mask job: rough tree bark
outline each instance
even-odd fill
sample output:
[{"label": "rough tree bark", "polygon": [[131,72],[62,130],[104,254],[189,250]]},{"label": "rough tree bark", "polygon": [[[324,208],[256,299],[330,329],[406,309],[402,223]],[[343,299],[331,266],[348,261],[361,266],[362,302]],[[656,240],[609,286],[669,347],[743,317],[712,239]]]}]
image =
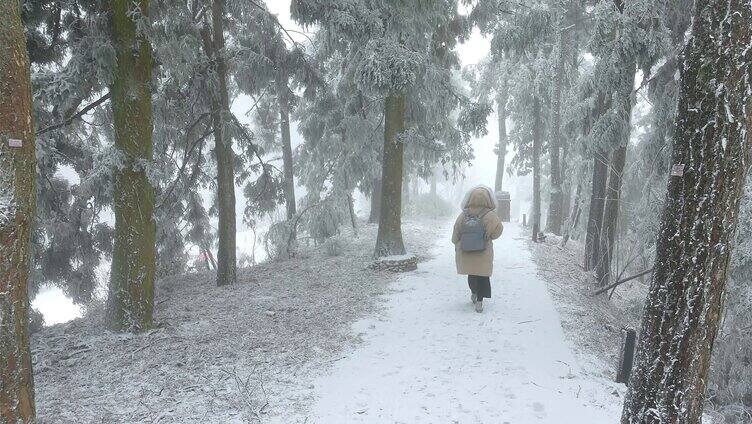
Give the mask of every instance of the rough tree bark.
[{"label": "rough tree bark", "polygon": [[692,32],[684,51],[676,132],[673,138],[673,165],[677,163],[681,176],[670,176],[657,244],[655,268],[647,298],[634,370],[631,377],[621,422],[625,424],[700,423],[705,399],[706,383],[712,349],[722,314],[722,305],[729,261],[732,252],[740,198],[751,158],[752,134],[752,47],[752,3],[745,0],[711,0],[695,3]]},{"label": "rough tree bark", "polygon": [[402,184],[404,144],[397,138],[399,134],[404,131],[405,123],[405,108],[406,98],[404,93],[389,95],[385,100],[385,122],[384,145],[382,168],[381,201],[378,232],[375,253],[376,257],[405,254],[405,250],[401,230]]},{"label": "rough tree bark", "polygon": [[531,219],[532,223],[532,241],[537,243],[540,230],[541,206],[540,185],[540,164],[541,138],[541,119],[540,102],[538,96],[533,96],[533,120],[534,118],[533,132],[533,211]]},{"label": "rough tree bark", "polygon": [[282,145],[284,176],[284,192],[286,204],[287,220],[292,219],[296,214],[296,205],[294,175],[293,160],[290,131],[289,112],[289,103],[287,100],[287,93],[288,89],[286,84],[280,80],[277,84],[278,97],[280,108],[280,124]]},{"label": "rough tree bark", "polygon": [[12,423],[30,423],[35,421],[35,408],[32,365],[30,356],[28,323],[29,318],[28,284],[31,256],[31,235],[36,205],[35,179],[36,166],[29,62],[20,12],[20,1],[1,1],[0,14],[5,18],[0,29],[0,421]]},{"label": "rough tree bark", "polygon": [[205,27],[202,32],[205,52],[212,61],[212,68],[217,79],[215,90],[211,97],[213,130],[215,141],[215,155],[217,166],[218,245],[217,260],[217,286],[234,284],[236,280],[236,226],[235,203],[234,166],[234,154],[231,141],[226,128],[229,124],[229,95],[227,83],[227,67],[224,55],[225,42],[223,29],[225,5],[223,0],[212,0],[212,15],[211,30]]},{"label": "rough tree bark", "polygon": [[152,134],[153,130],[151,89],[152,67],[151,47],[147,38],[139,32],[131,14],[137,9],[146,16],[149,10],[149,0],[141,0],[137,3],[127,0],[117,0],[112,3],[112,38],[116,49],[117,61],[111,89],[115,144],[123,166],[114,171],[113,206],[115,217],[115,229],[110,280],[105,317],[107,326],[114,331],[142,331],[152,327],[154,283],[156,262],[156,226],[153,215],[155,199],[154,189],[147,177],[143,164],[152,162],[153,150]]},{"label": "rough tree bark", "polygon": [[561,100],[562,86],[564,82],[564,64],[565,60],[564,39],[565,33],[560,18],[556,24],[559,26],[557,40],[557,59],[555,69],[554,84],[551,104],[552,112],[552,119],[551,138],[549,144],[551,189],[550,190],[549,206],[546,223],[546,231],[551,232],[557,235],[561,235],[563,199],[562,174],[560,159],[560,151],[562,143],[561,136]]},{"label": "rough tree bark", "polygon": [[505,79],[500,85],[496,100],[497,106],[497,113],[499,137],[497,148],[497,164],[495,182],[495,191],[497,192],[502,191],[505,166],[505,158],[507,150],[507,134],[506,125],[507,113],[506,106],[508,98],[508,85]]}]

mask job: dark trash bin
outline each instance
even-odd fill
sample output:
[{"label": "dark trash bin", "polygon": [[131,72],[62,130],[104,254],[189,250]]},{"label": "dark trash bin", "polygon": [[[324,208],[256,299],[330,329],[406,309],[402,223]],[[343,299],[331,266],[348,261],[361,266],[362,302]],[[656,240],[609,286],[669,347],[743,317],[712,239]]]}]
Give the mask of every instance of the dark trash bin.
[{"label": "dark trash bin", "polygon": [[502,222],[510,222],[511,212],[511,201],[510,192],[500,191],[495,193],[498,213],[499,217]]}]

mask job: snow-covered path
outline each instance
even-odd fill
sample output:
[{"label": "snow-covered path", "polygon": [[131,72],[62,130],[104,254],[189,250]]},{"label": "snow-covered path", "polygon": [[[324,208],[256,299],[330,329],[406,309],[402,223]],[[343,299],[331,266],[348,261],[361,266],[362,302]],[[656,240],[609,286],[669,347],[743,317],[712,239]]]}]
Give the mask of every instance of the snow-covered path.
[{"label": "snow-covered path", "polygon": [[485,312],[478,315],[471,307],[466,280],[455,274],[452,246],[448,234],[450,224],[439,230],[447,233],[434,248],[434,259],[420,264],[418,271],[404,276],[393,284],[394,292],[388,296],[385,315],[356,323],[353,330],[360,333],[365,343],[333,365],[332,372],[315,380],[316,402],[307,423],[505,423],[514,424],[537,423],[584,423],[602,424],[618,422],[620,398],[612,394],[613,386],[607,382],[585,374],[570,351],[548,292],[537,276],[535,266],[515,224],[508,224],[501,239],[495,243],[495,274],[492,278],[493,298],[485,302]]}]

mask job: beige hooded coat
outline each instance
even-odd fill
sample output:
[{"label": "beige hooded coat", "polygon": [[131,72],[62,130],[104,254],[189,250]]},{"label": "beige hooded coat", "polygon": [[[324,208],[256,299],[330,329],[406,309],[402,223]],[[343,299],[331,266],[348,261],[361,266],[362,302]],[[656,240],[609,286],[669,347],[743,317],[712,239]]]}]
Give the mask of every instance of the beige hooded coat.
[{"label": "beige hooded coat", "polygon": [[[501,236],[504,227],[495,211],[496,206],[489,188],[481,186],[473,189],[466,196],[463,202],[463,213],[460,214],[455,223],[452,236],[452,241],[455,245],[456,266],[458,274],[464,275],[491,276],[493,269],[493,241]],[[487,243],[485,250],[477,252],[466,252],[462,251],[459,244],[462,227],[466,213],[473,215],[480,215],[484,213],[483,220],[485,226]]]}]

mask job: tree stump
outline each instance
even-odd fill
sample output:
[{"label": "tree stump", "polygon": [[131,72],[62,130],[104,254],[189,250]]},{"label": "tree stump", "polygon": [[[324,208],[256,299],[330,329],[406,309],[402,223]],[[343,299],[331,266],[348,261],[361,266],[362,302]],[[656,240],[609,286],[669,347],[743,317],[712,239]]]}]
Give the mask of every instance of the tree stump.
[{"label": "tree stump", "polygon": [[386,271],[398,273],[413,271],[417,269],[418,258],[414,255],[402,255],[398,256],[390,256],[379,258],[369,265],[369,269],[380,271]]}]

